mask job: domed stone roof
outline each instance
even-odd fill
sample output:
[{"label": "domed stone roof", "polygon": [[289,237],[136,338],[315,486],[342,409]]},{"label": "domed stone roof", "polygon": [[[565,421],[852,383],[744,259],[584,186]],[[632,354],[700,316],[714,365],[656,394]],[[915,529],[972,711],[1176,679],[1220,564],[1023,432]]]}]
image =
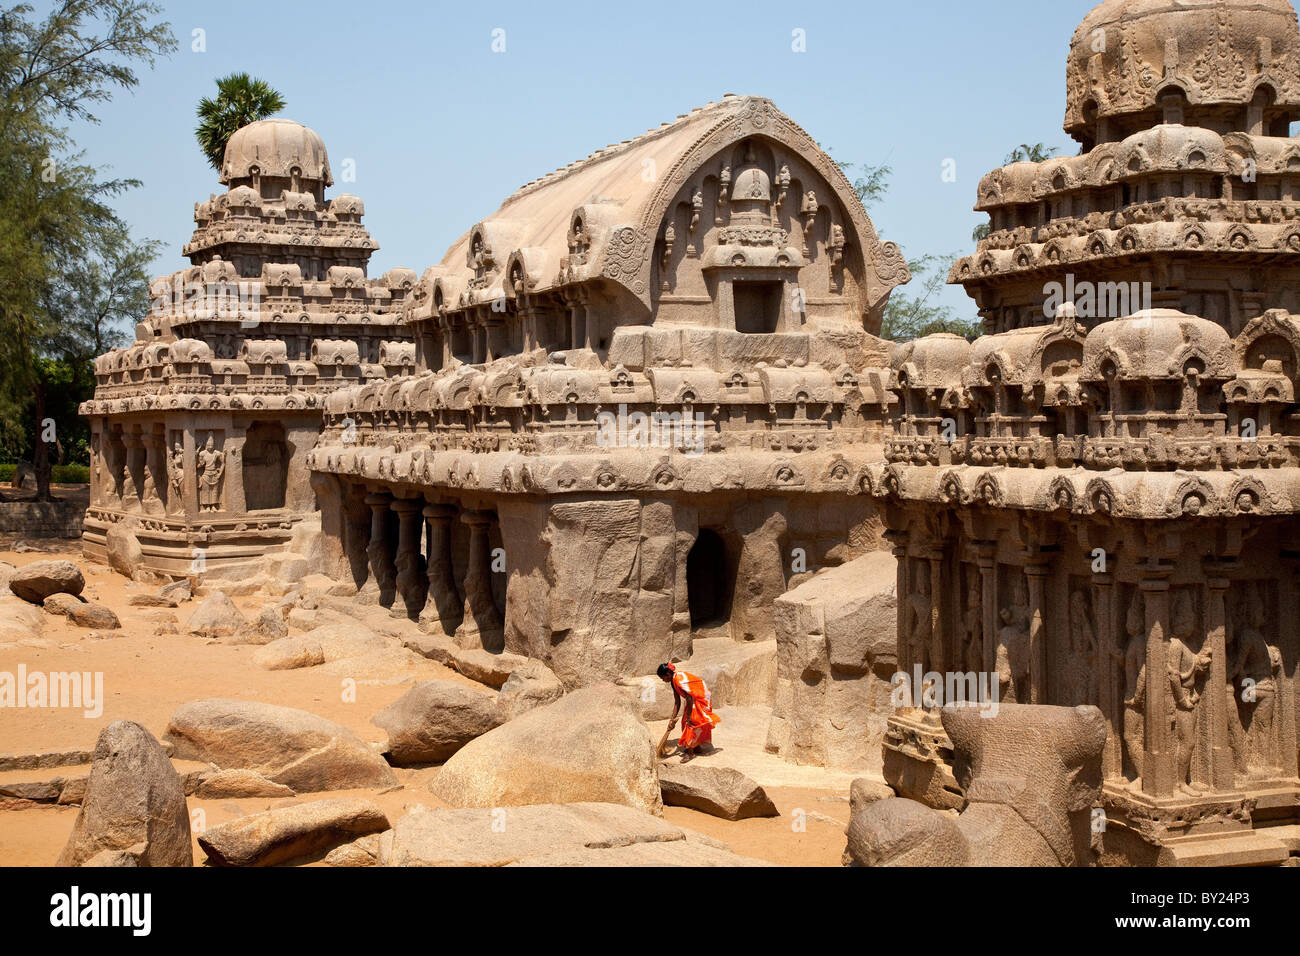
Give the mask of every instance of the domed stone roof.
[{"label": "domed stone roof", "polygon": [[271,118],[249,124],[236,131],[227,144],[219,182],[226,184],[250,177],[254,168],[263,176],[290,178],[296,168],[303,183],[318,181],[329,187],[333,184],[326,148],[320,136],[308,127],[289,119]]},{"label": "domed stone roof", "polygon": [[1182,90],[1191,106],[1249,104],[1261,86],[1270,87],[1274,110],[1300,110],[1300,29],[1290,0],[1105,0],[1085,17],[1072,38],[1067,67],[1067,106],[1064,129],[1082,143],[1090,138],[1090,129],[1098,120],[1156,110],[1159,97],[1172,86]]}]

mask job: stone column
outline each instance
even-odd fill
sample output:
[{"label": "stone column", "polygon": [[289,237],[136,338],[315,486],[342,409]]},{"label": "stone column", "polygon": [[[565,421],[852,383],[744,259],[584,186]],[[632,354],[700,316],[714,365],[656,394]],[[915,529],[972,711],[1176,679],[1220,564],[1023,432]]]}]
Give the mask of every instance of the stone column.
[{"label": "stone column", "polygon": [[983,626],[983,650],[984,668],[996,682],[997,667],[996,663],[997,651],[998,614],[996,542],[977,542],[977,557],[981,580],[981,594]]},{"label": "stone column", "polygon": [[225,460],[223,503],[223,510],[233,513],[244,514],[247,510],[243,470],[243,451],[246,439],[244,433],[235,434],[233,430],[227,433],[227,437],[221,448],[224,452]]},{"label": "stone column", "polygon": [[1114,575],[1109,572],[1094,574],[1095,596],[1095,623],[1098,647],[1098,689],[1102,713],[1107,722],[1108,732],[1103,752],[1103,778],[1121,778],[1123,774],[1122,744],[1123,720],[1121,696],[1123,687],[1119,667],[1124,649],[1117,636],[1115,605],[1116,597]]},{"label": "stone column", "polygon": [[907,531],[887,531],[885,537],[893,546],[891,551],[896,561],[896,645],[897,667],[899,672],[910,675],[912,663],[909,650],[910,642],[908,633],[910,598],[910,577],[908,571],[908,561],[907,546],[909,535]]},{"label": "stone column", "polygon": [[1029,636],[1031,699],[1028,703],[1041,704],[1047,703],[1046,686],[1046,648],[1044,623],[1045,613],[1045,582],[1050,570],[1046,564],[1040,563],[1027,566],[1025,572],[1027,577],[1030,615]]},{"label": "stone column", "polygon": [[501,648],[504,635],[504,622],[492,596],[491,577],[491,553],[488,530],[493,513],[484,511],[463,511],[460,518],[469,526],[470,534],[468,565],[464,582],[464,617],[456,633],[456,640],[462,648],[480,647],[495,651]]},{"label": "stone column", "polygon": [[142,504],[144,477],[144,441],[141,434],[135,431],[123,432],[123,442],[125,449],[125,459],[122,502],[123,510],[135,511],[141,509]]},{"label": "stone column", "polygon": [[1229,704],[1226,651],[1226,594],[1230,584],[1225,567],[1211,565],[1207,570],[1205,612],[1206,646],[1213,655],[1201,702],[1199,758],[1193,766],[1193,781],[1204,784],[1219,792],[1232,790],[1234,782],[1234,763],[1229,732],[1227,708]]},{"label": "stone column", "polygon": [[1142,569],[1140,587],[1144,595],[1147,637],[1146,658],[1146,696],[1144,722],[1144,745],[1142,791],[1153,796],[1167,796],[1174,792],[1176,782],[1170,723],[1173,705],[1169,682],[1168,641],[1170,598],[1168,577],[1170,568],[1149,563]]},{"label": "stone column", "polygon": [[426,632],[454,636],[464,617],[464,600],[458,589],[454,574],[451,549],[451,520],[456,514],[455,507],[445,504],[431,504],[422,509],[428,529],[427,570],[428,589],[426,603],[419,616],[420,625]]},{"label": "stone column", "polygon": [[399,531],[395,564],[396,571],[395,584],[398,599],[395,603],[392,612],[394,616],[404,616],[412,620],[417,620],[425,605],[428,587],[425,560],[421,553],[422,499],[399,499],[394,501],[392,506],[399,518]]},{"label": "stone column", "polygon": [[148,475],[145,485],[146,494],[144,504],[146,510],[155,514],[165,514],[167,497],[169,492],[169,481],[166,465],[165,435],[155,432],[151,432],[143,438],[146,444],[145,465]]},{"label": "stone column", "polygon": [[942,675],[947,665],[947,660],[951,652],[949,647],[941,585],[944,580],[943,569],[943,554],[941,549],[937,548],[930,552],[928,559],[930,571],[930,589],[931,619],[928,669]]},{"label": "stone column", "polygon": [[377,594],[378,603],[386,607],[392,606],[396,592],[396,569],[390,544],[387,540],[388,530],[388,516],[392,499],[388,493],[375,493],[366,496],[365,502],[371,509],[371,532],[367,552],[370,574],[364,590]]}]

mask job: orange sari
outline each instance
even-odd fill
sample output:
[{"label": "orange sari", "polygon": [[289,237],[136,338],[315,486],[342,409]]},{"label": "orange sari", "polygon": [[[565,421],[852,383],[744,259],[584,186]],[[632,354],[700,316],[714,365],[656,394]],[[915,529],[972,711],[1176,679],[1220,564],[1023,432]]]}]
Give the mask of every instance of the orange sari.
[{"label": "orange sari", "polygon": [[691,701],[689,720],[683,715],[679,746],[684,749],[691,749],[701,745],[711,745],[712,728],[720,722],[720,718],[712,711],[710,691],[704,681],[697,676],[679,670],[674,673],[672,681],[676,691]]}]

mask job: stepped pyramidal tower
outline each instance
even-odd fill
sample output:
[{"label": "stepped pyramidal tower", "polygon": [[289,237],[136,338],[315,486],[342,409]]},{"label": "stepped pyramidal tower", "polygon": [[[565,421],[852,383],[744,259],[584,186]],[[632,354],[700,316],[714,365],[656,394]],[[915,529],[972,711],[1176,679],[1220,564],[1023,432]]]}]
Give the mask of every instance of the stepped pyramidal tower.
[{"label": "stepped pyramidal tower", "polygon": [[[1299,815],[1296,672],[1300,646],[1300,424],[1296,414],[1300,312],[1300,144],[1289,132],[1300,113],[1300,31],[1288,0],[1108,0],[1089,13],[1073,37],[1068,58],[1065,130],[1082,145],[1078,156],[1010,164],[981,179],[976,208],[990,214],[991,232],[950,274],[978,303],[986,332],[973,343],[952,335],[928,336],[894,351],[891,384],[900,401],[883,462],[870,469],[866,488],[882,505],[898,562],[899,654],[903,670],[996,672],[1004,702],[1099,706],[1107,722],[1103,820],[1096,842],[1103,862],[1235,863],[1285,861]],[[941,800],[956,784],[941,755],[952,752],[934,713],[917,709],[893,717],[886,740],[886,767],[896,781]]]},{"label": "stepped pyramidal tower", "polygon": [[91,498],[83,538],[86,552],[137,571],[166,575],[237,571],[288,545],[298,523],[317,510],[306,461],[321,429],[325,396],[335,389],[411,370],[415,348],[398,319],[398,308],[418,277],[410,269],[394,269],[378,279],[366,278],[367,263],[378,246],[362,224],[363,202],[353,194],[324,198],[333,181],[324,143],[315,132],[296,122],[273,118],[237,130],[226,147],[220,178],[227,191],[195,206],[196,231],[184,248],[190,267],[153,282],[151,312],[137,324],[135,344],[97,357],[95,396],[80,409],[91,424]]}]

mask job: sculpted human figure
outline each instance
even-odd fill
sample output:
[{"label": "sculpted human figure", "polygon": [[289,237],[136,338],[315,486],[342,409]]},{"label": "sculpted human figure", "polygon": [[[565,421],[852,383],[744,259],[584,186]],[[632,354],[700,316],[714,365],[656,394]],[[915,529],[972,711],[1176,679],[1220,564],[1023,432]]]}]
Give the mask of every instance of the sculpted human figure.
[{"label": "sculpted human figure", "polygon": [[1027,704],[1031,699],[1030,673],[1031,667],[1031,656],[1029,644],[1029,620],[1028,601],[1023,582],[1016,582],[1012,607],[1000,609],[999,617],[1003,624],[998,633],[996,666],[998,671],[1000,687],[1004,701]]},{"label": "sculpted human figure", "polygon": [[984,669],[983,652],[983,615],[979,583],[976,577],[972,575],[968,583],[963,623],[965,660],[965,666],[968,671],[979,672]]},{"label": "sculpted human figure", "polygon": [[1168,666],[1172,705],[1175,764],[1179,786],[1191,792],[1190,771],[1196,722],[1196,710],[1201,698],[1201,688],[1212,659],[1212,653],[1208,645],[1200,654],[1192,653],[1186,642],[1195,631],[1195,617],[1189,594],[1185,590],[1176,596],[1173,608]]},{"label": "sculpted human figure", "polygon": [[1126,616],[1126,631],[1128,638],[1123,651],[1116,651],[1116,657],[1123,673],[1124,685],[1123,745],[1124,753],[1136,776],[1140,780],[1143,767],[1144,741],[1144,717],[1146,698],[1146,658],[1147,638],[1143,611],[1138,594],[1135,593]]},{"label": "sculpted human figure", "polygon": [[1070,665],[1067,672],[1071,675],[1070,702],[1076,704],[1095,704],[1097,700],[1097,674],[1096,670],[1098,646],[1096,632],[1088,605],[1088,597],[1083,591],[1075,590],[1070,599],[1071,643]]},{"label": "sculpted human figure", "polygon": [[910,620],[909,635],[909,650],[912,663],[920,665],[923,672],[929,670],[929,657],[932,632],[932,616],[931,591],[928,566],[921,562],[917,569],[916,582],[913,590],[908,599]]},{"label": "sculpted human figure", "polygon": [[224,472],[224,454],[216,448],[213,434],[209,432],[203,451],[199,454],[198,469],[200,484],[200,511],[213,512],[220,510],[221,483]]},{"label": "sculpted human figure", "polygon": [[169,479],[173,500],[178,504],[182,501],[184,478],[184,453],[181,440],[176,438],[168,460]]},{"label": "sculpted human figure", "polygon": [[1230,679],[1236,691],[1238,713],[1246,732],[1249,756],[1258,767],[1270,767],[1274,762],[1273,726],[1278,686],[1277,676],[1281,668],[1281,655],[1279,649],[1269,645],[1261,630],[1268,618],[1257,591],[1252,591],[1249,598],[1242,602],[1246,622],[1237,632],[1237,652],[1230,673]]}]

